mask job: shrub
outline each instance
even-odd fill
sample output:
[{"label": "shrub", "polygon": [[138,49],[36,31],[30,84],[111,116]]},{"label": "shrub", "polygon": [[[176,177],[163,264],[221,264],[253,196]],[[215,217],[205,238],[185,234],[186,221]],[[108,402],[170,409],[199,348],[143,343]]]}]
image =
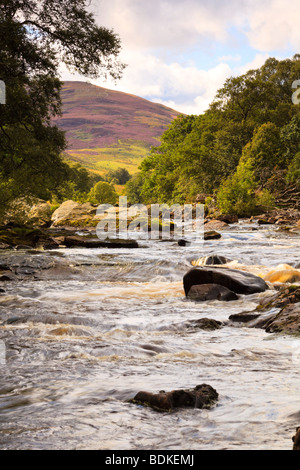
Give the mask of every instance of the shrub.
[{"label": "shrub", "polygon": [[95,185],[91,190],[89,194],[89,199],[91,203],[98,204],[110,204],[114,205],[117,201],[118,196],[113,185],[106,182],[101,182],[101,181],[95,184]]}]

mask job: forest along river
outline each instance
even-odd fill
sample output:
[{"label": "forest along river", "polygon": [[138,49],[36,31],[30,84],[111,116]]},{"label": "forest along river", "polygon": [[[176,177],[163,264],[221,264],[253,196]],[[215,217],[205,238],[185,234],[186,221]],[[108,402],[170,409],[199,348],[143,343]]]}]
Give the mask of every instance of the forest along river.
[{"label": "forest along river", "polygon": [[[231,314],[254,309],[262,296],[270,295],[270,291],[241,298],[233,302],[214,301],[197,303],[185,299],[182,282],[183,276],[191,267],[191,260],[211,254],[223,255],[234,261],[228,266],[262,274],[282,263],[294,264],[300,259],[299,237],[285,235],[269,227],[255,227],[241,223],[222,232],[222,239],[205,242],[203,246],[179,247],[176,242],[142,241],[139,249],[65,249],[34,254],[23,252],[3,252],[0,259],[21,265],[30,258],[32,262],[66,263],[70,268],[46,269],[33,279],[23,268],[23,280],[1,283],[5,291],[0,297],[0,338],[6,349],[6,359],[0,363],[0,449],[155,449],[186,450],[207,449],[292,449],[292,437],[300,421],[299,369],[300,363],[300,339],[285,335],[268,334],[264,330],[227,326],[211,332],[188,327],[188,321],[205,317],[226,322]],[[162,413],[126,402],[141,390],[152,392],[191,388],[203,383],[211,385],[219,394],[219,403],[210,410],[185,409]]]}]

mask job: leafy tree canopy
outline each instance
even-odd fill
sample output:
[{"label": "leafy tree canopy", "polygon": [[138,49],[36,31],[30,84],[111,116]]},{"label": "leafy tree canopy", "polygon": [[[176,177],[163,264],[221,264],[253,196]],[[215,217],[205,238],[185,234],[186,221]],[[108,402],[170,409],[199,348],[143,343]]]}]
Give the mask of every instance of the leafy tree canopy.
[{"label": "leafy tree canopy", "polygon": [[96,183],[94,187],[91,190],[89,194],[89,198],[92,203],[97,204],[110,204],[114,205],[117,201],[118,197],[113,185],[107,182],[103,182],[99,181],[101,182]]},{"label": "leafy tree canopy", "polygon": [[3,205],[14,197],[32,195],[43,197],[63,183],[69,174],[61,156],[66,144],[64,133],[51,123],[53,118],[61,112],[60,92],[62,84],[58,77],[58,68],[63,61],[69,69],[91,77],[95,77],[108,74],[115,79],[119,78],[124,67],[117,59],[120,49],[120,39],[113,31],[97,25],[94,17],[88,10],[88,3],[84,0],[2,0],[0,6],[0,80],[4,81],[6,88],[6,104],[0,104],[0,199]]},{"label": "leafy tree canopy", "polygon": [[[174,120],[168,130],[163,134],[160,146],[152,148],[150,154],[140,165],[140,176],[135,178],[136,185],[128,186],[128,191],[138,190],[141,202],[179,203],[195,201],[197,194],[219,194],[219,207],[223,210],[234,207],[241,213],[251,212],[256,202],[255,198],[260,194],[260,200],[270,201],[278,181],[287,183],[287,177],[293,181],[293,171],[299,172],[300,130],[300,105],[292,103],[293,82],[300,78],[300,55],[296,55],[291,59],[279,61],[273,58],[268,59],[260,69],[252,70],[241,76],[229,78],[217,93],[209,108],[204,114],[197,116],[180,116]],[[243,209],[242,205],[247,206],[247,210]],[[277,171],[280,177],[276,178]]]}]

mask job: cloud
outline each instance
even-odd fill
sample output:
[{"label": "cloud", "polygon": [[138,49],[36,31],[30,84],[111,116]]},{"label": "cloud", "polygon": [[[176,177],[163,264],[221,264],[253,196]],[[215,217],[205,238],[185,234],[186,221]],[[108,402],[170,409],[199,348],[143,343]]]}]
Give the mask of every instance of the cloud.
[{"label": "cloud", "polygon": [[252,47],[258,50],[267,52],[275,50],[284,50],[290,47],[294,48],[296,51],[300,49],[300,30],[299,26],[300,10],[300,4],[299,0],[290,0],[287,2],[283,0],[262,0],[259,2],[257,1],[254,8],[249,11],[248,22],[249,28],[246,34]]},{"label": "cloud", "polygon": [[124,55],[124,59],[130,64],[125,71],[122,80],[116,84],[110,81],[104,83],[94,79],[92,83],[144,97],[153,101],[162,103],[178,111],[185,113],[199,114],[205,111],[209,105],[216,92],[223,84],[225,80],[231,73],[229,65],[222,63],[215,66],[207,70],[197,68],[196,66],[182,65],[176,62],[168,64],[161,59],[152,55],[146,55],[139,51],[132,51]]},{"label": "cloud", "polygon": [[[225,0],[156,0],[149,2],[138,0],[95,0],[90,9],[96,14],[98,24],[113,29],[120,36],[122,44],[121,61],[128,64],[122,79],[116,85],[113,81],[93,80],[97,85],[133,94],[162,103],[184,113],[198,114],[204,112],[212,101],[217,91],[230,76],[246,73],[250,69],[259,68],[270,55],[277,58],[289,48],[296,52],[300,50],[300,29],[297,20],[300,16],[300,0]],[[63,72],[64,79],[73,78]]]},{"label": "cloud", "polygon": [[112,28],[119,34],[125,47],[132,49],[149,48],[166,48],[176,50],[182,50],[195,45],[203,44],[208,45],[213,42],[230,42],[230,27],[233,26],[239,29],[245,36],[253,48],[260,52],[269,52],[275,50],[282,50],[291,46],[299,51],[300,43],[300,30],[299,26],[300,10],[300,0],[235,0],[179,0],[153,0],[149,2],[138,0],[100,0],[92,7],[97,16],[99,23]]},{"label": "cloud", "polygon": [[[125,47],[129,47],[133,49],[148,48],[157,48],[182,49],[207,40],[208,36],[218,41],[224,41],[227,36],[226,17],[230,14],[223,2],[215,0],[209,2],[201,0],[153,0],[149,2],[138,0],[101,0],[92,8],[97,14],[99,22],[105,26],[113,28],[120,36]],[[237,0],[230,0],[236,4]]]}]

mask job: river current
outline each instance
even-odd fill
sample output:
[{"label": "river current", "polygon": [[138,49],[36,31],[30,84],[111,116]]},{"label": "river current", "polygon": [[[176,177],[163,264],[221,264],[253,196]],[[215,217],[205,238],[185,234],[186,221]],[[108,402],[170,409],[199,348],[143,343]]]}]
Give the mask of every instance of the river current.
[{"label": "river current", "polygon": [[[300,367],[300,338],[284,335],[270,334],[261,329],[237,327],[227,324],[230,314],[253,310],[262,297],[272,295],[272,289],[264,293],[240,297],[238,301],[230,302],[213,301],[196,303],[185,298],[182,281],[184,275],[192,266],[190,261],[212,254],[224,255],[232,260],[229,266],[262,275],[282,263],[293,265],[300,260],[299,237],[285,234],[270,226],[262,227],[242,222],[221,232],[223,238],[181,248],[176,241],[141,241],[138,249],[60,249],[53,252],[43,251],[30,255],[25,252],[2,252],[1,259],[39,259],[63,262],[69,269],[46,269],[39,275],[1,284],[5,291],[0,297],[0,342],[5,349],[0,362],[0,449],[60,450],[65,449],[196,450],[292,450],[292,437],[300,421],[299,371]],[[160,413],[128,402],[140,389],[152,392],[191,388],[203,383],[211,385],[219,394],[219,402],[211,410],[183,409],[168,413]],[[225,323],[221,329],[210,331],[193,328],[191,320],[210,318]]]}]

